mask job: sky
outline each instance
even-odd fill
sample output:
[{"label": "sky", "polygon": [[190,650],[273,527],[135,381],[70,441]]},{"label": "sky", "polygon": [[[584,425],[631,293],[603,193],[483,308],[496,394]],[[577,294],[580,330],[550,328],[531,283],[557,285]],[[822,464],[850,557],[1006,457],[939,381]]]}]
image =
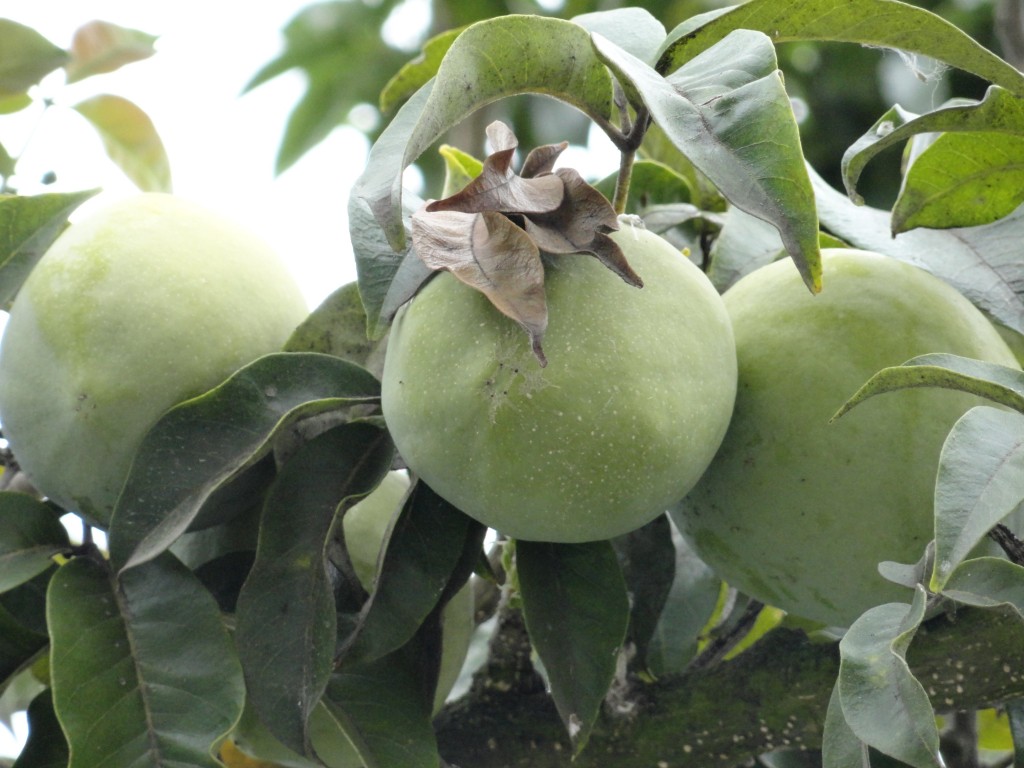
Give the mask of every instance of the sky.
[{"label": "sky", "polygon": [[[235,0],[155,2],[132,0],[9,0],[0,4],[0,16],[28,25],[59,46],[68,47],[76,27],[97,18],[159,36],[155,57],[66,87],[62,72],[45,79],[39,91],[56,102],[41,118],[38,110],[0,118],[0,141],[11,154],[20,154],[18,189],[23,193],[103,188],[103,194],[79,210],[78,217],[110,198],[135,193],[135,188],[107,158],[95,131],[69,106],[97,92],[110,92],[133,100],[152,118],[169,154],[175,193],[196,200],[233,218],[265,238],[288,263],[313,307],[340,285],[355,278],[345,216],[346,194],[365,163],[366,140],[352,128],[341,128],[281,176],[274,176],[273,163],[288,114],[303,91],[302,75],[290,72],[242,96],[242,88],[255,72],[282,50],[281,28],[307,2],[287,0],[263,3]],[[48,170],[56,172],[58,182],[44,189],[38,182]]]}]

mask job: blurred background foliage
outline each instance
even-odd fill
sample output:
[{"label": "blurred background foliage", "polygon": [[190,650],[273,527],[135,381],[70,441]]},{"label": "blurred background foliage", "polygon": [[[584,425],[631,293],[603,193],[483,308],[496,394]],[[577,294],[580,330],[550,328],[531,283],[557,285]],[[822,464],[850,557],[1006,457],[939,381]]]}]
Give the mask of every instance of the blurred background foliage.
[{"label": "blurred background foliage", "polygon": [[[670,30],[691,16],[728,5],[721,0],[560,0],[330,0],[306,6],[284,27],[282,52],[255,74],[246,89],[252,89],[286,71],[300,69],[308,81],[306,91],[289,116],[277,160],[278,173],[286,169],[340,125],[351,124],[373,140],[391,117],[377,107],[381,90],[402,65],[417,56],[423,43],[438,33],[487,18],[514,13],[529,13],[569,18],[578,14],[630,5],[646,8]],[[962,71],[936,69],[931,62],[849,44],[786,43],[778,46],[779,62],[800,123],[805,155],[815,168],[837,188],[841,188],[839,163],[843,152],[895,102],[916,113],[936,108],[950,97],[981,98],[986,83]],[[484,126],[496,118],[514,125],[523,147],[564,140],[585,147],[590,139],[588,119],[569,108],[543,97],[525,96],[490,105],[456,128],[445,140],[477,156],[483,153]],[[953,23],[1018,68],[1024,65],[1024,0],[916,0],[912,4],[925,8]],[[868,165],[860,186],[869,204],[889,208],[899,185],[899,157]],[[419,162],[427,195],[440,190],[441,164],[435,153],[427,153]]]}]

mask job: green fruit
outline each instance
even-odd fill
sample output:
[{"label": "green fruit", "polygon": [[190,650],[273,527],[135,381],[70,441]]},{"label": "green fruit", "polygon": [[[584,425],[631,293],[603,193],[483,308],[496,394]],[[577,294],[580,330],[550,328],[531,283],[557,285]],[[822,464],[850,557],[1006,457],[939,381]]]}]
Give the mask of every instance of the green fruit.
[{"label": "green fruit", "polygon": [[[390,522],[400,509],[409,484],[408,476],[404,472],[392,471],[371,494],[345,512],[342,523],[346,547],[356,575],[366,590],[372,589],[380,551]],[[466,658],[475,626],[472,591],[468,583],[455,594],[442,611],[442,656],[436,693],[434,711],[439,711],[456,682]]]},{"label": "green fruit", "polygon": [[382,384],[383,411],[399,451],[411,469],[444,498],[476,519],[514,538],[574,543],[609,538],[643,526],[687,493],[710,461],[728,425],[735,392],[736,366],[732,332],[720,297],[702,272],[665,240],[646,231],[627,226],[612,236],[646,286],[631,287],[590,255],[558,256],[545,266],[549,324],[543,343],[549,365],[541,369],[521,328],[495,310],[484,296],[444,272],[434,277],[397,317],[390,334]]},{"label": "green fruit", "polygon": [[0,348],[0,420],[19,464],[39,491],[66,508],[84,513],[95,524],[106,525],[141,437],[165,410],[181,401],[204,392],[256,357],[279,349],[307,312],[305,301],[284,264],[262,241],[213,213],[183,199],[156,193],[138,195],[107,207],[65,231],[36,265],[14,302]]},{"label": "green fruit", "polygon": [[825,250],[822,294],[811,296],[790,260],[776,262],[745,277],[723,295],[735,330],[740,380],[733,420],[718,455],[674,519],[700,556],[732,585],[754,597],[802,617],[846,627],[865,610],[883,602],[909,600],[910,592],[883,579],[876,570],[879,561],[917,562],[933,534],[933,492],[940,449],[954,422],[980,400],[955,392],[930,389],[900,391],[871,398],[830,425],[829,418],[874,372],[924,353],[946,352],[1017,367],[1014,357],[987,319],[957,291],[924,270],[881,255],[855,250]]}]

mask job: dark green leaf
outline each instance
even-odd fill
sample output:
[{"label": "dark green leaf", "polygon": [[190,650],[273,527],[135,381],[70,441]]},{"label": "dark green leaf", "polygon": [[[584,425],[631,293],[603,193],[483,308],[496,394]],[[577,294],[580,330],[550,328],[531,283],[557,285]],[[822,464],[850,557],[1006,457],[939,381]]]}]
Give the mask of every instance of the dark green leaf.
[{"label": "dark green leaf", "polygon": [[4,606],[0,605],[0,690],[4,687],[14,675],[26,667],[47,644],[48,640],[47,636],[28,628],[13,615]]},{"label": "dark green leaf", "polygon": [[774,225],[808,286],[814,291],[820,290],[820,258],[814,197],[805,166],[796,122],[777,66],[772,42],[759,32],[737,31],[665,79],[649,66],[597,35],[594,40],[596,50],[638,100],[644,102],[652,117],[678,149],[710,180],[733,205]]},{"label": "dark green leaf", "polygon": [[710,263],[706,271],[709,278],[720,292],[724,292],[741,277],[776,260],[785,254],[785,248],[777,230],[768,223],[732,206],[725,215],[725,221],[720,234],[715,240],[710,251]]},{"label": "dark green leaf", "polygon": [[571,21],[583,27],[589,32],[598,33],[635,57],[652,66],[656,64],[661,47],[666,37],[666,29],[647,9],[636,7],[625,7],[606,11],[591,12],[573,17]]},{"label": "dark green leaf", "polygon": [[142,442],[113,515],[110,534],[111,559],[119,568],[128,569],[163,552],[196,521],[212,492],[269,453],[274,435],[303,417],[334,411],[352,404],[370,402],[379,396],[379,382],[368,372],[352,363],[330,356],[311,353],[277,353],[263,357],[244,367],[213,390],[173,408],[151,429]]},{"label": "dark green leaf", "polygon": [[[998,86],[991,86],[981,101],[957,101],[920,116],[895,106],[883,115],[864,135],[848,148],[841,161],[844,183],[852,199],[860,205],[863,201],[855,190],[862,171],[869,161],[887,148],[897,145],[916,135],[931,132],[995,132],[1024,135],[1024,98],[1017,96]],[[956,222],[953,226],[961,226],[967,223]]]},{"label": "dark green leaf", "polygon": [[717,605],[722,585],[721,580],[696,554],[673,527],[671,537],[675,547],[675,561],[674,576],[666,602],[650,642],[647,658],[649,670],[655,675],[660,675],[681,672],[696,654],[701,633],[710,621]]},{"label": "dark green leaf", "polygon": [[68,60],[68,52],[54,45],[33,29],[8,19],[0,19],[0,49],[3,53],[0,57],[0,96],[5,96],[21,94],[37,83],[46,75],[63,65]]},{"label": "dark green leaf", "polygon": [[34,699],[28,709],[29,737],[22,752],[11,768],[67,768],[70,756],[67,744],[54,710],[51,691],[46,690]]},{"label": "dark green leaf", "polygon": [[918,229],[892,237],[889,231],[890,216],[888,212],[852,203],[847,196],[836,191],[812,171],[811,175],[822,227],[852,246],[882,253],[926,268],[955,287],[977,306],[1004,325],[1019,332],[1024,332],[1024,301],[1015,286],[1024,285],[1024,263],[1021,259],[1019,246],[1024,228],[1024,208],[991,224],[976,227],[941,230]]},{"label": "dark green leaf", "polygon": [[[688,203],[691,199],[691,190],[689,181],[674,169],[659,161],[647,160],[639,160],[634,163],[630,182],[631,190],[626,212],[643,216],[648,209],[661,204]],[[618,174],[614,173],[594,185],[607,198],[612,199]]]},{"label": "dark green leaf", "polygon": [[212,754],[219,740],[231,729],[241,714],[244,694],[241,670],[214,601],[189,571],[168,554],[115,578],[106,563],[80,557],[65,564],[53,578],[47,598],[51,632],[51,672],[54,704],[78,768],[109,765],[140,766],[183,765],[216,768]]},{"label": "dark green leaf", "polygon": [[921,227],[941,229],[984,225],[996,221],[1014,211],[1024,200],[1024,121],[1019,136],[996,133],[944,134],[934,141],[913,163],[904,178],[904,183],[893,210],[892,231],[898,233]]},{"label": "dark green leaf", "polygon": [[331,355],[353,362],[367,369],[379,378],[382,374],[385,345],[384,340],[371,341],[367,335],[367,318],[359,293],[358,285],[354,282],[342,286],[325,299],[293,333],[283,348],[288,352],[314,352]]},{"label": "dark green leaf", "polygon": [[421,53],[415,58],[402,66],[381,91],[379,102],[381,113],[390,114],[435,76],[445,55],[455,40],[462,33],[463,27],[442,32],[424,43]]},{"label": "dark green leaf", "polygon": [[595,54],[587,31],[574,23],[550,18],[512,15],[481,21],[464,30],[447,51],[434,81],[413,94],[371,150],[366,170],[357,183],[352,195],[365,200],[395,251],[404,248],[406,231],[402,225],[401,180],[403,171],[447,130],[481,106],[502,98],[523,93],[543,93],[559,99],[602,121],[610,115],[612,92],[610,75]]},{"label": "dark green leaf", "polygon": [[647,653],[672,587],[676,569],[676,550],[673,543],[672,526],[666,514],[662,515],[643,527],[613,540],[613,544],[619,557],[630,598],[630,615],[629,638],[636,648],[636,662],[643,669],[647,664]]},{"label": "dark green leaf", "polygon": [[29,580],[52,566],[54,555],[68,549],[70,543],[67,533],[54,509],[31,496],[16,492],[0,492],[0,592],[4,592]]},{"label": "dark green leaf", "polygon": [[437,768],[440,762],[435,738],[431,723],[430,698],[424,694],[421,684],[422,674],[419,643],[415,640],[402,649],[375,661],[345,668],[331,676],[323,701],[327,714],[335,729],[344,733],[367,768]]},{"label": "dark green leaf", "polygon": [[1020,95],[1024,95],[1024,75],[1009,64],[981,46],[953,24],[926,10],[894,0],[795,0],[781,4],[775,0],[752,0],[719,15],[695,30],[688,25],[672,31],[658,66],[659,71],[669,72],[737,29],[757,30],[769,35],[777,43],[804,40],[836,41],[896,49],[909,53],[921,54],[977,75]]},{"label": "dark green leaf", "polygon": [[302,445],[286,462],[265,501],[256,560],[238,599],[236,639],[247,680],[250,703],[280,742],[303,755],[309,752],[308,729],[310,715],[326,686],[334,657],[336,630],[334,599],[324,556],[338,506],[371,492],[390,468],[395,451],[386,431],[362,421],[332,428]]},{"label": "dark green leaf", "polygon": [[1014,765],[1024,764],[1024,700],[1018,699],[1006,704],[1005,708],[1008,716],[1014,748]]},{"label": "dark green leaf", "polygon": [[154,44],[157,38],[141,31],[130,29],[108,22],[97,20],[86,23],[74,32],[71,49],[71,59],[65,66],[68,84],[95,75],[114,71],[125,65],[151,57],[155,53]]},{"label": "dark green leaf", "polygon": [[853,624],[840,642],[840,670],[837,684],[842,712],[852,732],[864,743],[915,768],[936,768],[941,765],[938,755],[939,739],[932,706],[924,689],[911,672],[906,662],[906,652],[924,615],[925,591],[918,587],[912,605],[889,603],[870,609]]},{"label": "dark green leaf", "polygon": [[101,94],[85,100],[75,105],[74,109],[93,125],[100,135],[108,155],[138,188],[144,191],[170,192],[172,187],[170,165],[164,146],[150,118],[134,103],[120,96]]},{"label": "dark green leaf", "polygon": [[608,541],[579,544],[557,544],[541,542],[516,541],[516,563],[523,604],[523,611],[530,639],[548,673],[552,696],[577,754],[583,749],[614,677],[618,658],[629,624],[629,602],[623,577],[614,549]]},{"label": "dark green leaf", "polygon": [[916,357],[899,366],[884,368],[874,375],[843,404],[832,420],[838,419],[860,403],[878,394],[912,388],[942,388],[956,390],[973,394],[1024,413],[1024,373],[1016,369],[987,362],[945,353],[933,353]]},{"label": "dark green leaf", "polygon": [[1015,510],[1024,499],[1024,414],[979,405],[957,421],[943,445],[936,481],[935,506],[935,567],[930,589],[941,591],[952,573],[994,526]]},{"label": "dark green leaf", "polygon": [[486,529],[444,500],[420,481],[410,494],[402,511],[385,538],[385,554],[378,571],[373,591],[361,614],[355,631],[339,653],[343,665],[375,660],[404,646],[416,633],[427,617],[464,583],[477,559]]},{"label": "dark green leaf", "polygon": [[0,309],[8,311],[19,289],[38,261],[66,226],[69,215],[80,205],[99,191],[91,190],[77,193],[51,193],[32,196],[12,196],[0,195]]}]

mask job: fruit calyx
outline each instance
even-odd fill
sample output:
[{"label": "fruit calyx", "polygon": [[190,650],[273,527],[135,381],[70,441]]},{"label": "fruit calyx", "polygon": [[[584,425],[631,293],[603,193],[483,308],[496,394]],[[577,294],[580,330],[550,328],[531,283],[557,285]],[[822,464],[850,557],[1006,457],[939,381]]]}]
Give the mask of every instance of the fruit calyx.
[{"label": "fruit calyx", "polygon": [[496,309],[516,321],[529,334],[534,355],[543,367],[546,363],[542,343],[548,320],[541,252],[552,254],[590,253],[629,284],[641,288],[642,280],[630,267],[620,247],[607,235],[619,228],[618,217],[608,200],[571,168],[554,169],[554,164],[568,142],[545,145],[530,151],[517,175],[511,164],[519,141],[510,128],[498,120],[487,126],[487,136],[493,151],[485,160],[480,175],[459,192],[442,200],[427,201],[412,217],[412,247],[420,259],[433,270],[447,270],[464,283],[485,294]]}]

